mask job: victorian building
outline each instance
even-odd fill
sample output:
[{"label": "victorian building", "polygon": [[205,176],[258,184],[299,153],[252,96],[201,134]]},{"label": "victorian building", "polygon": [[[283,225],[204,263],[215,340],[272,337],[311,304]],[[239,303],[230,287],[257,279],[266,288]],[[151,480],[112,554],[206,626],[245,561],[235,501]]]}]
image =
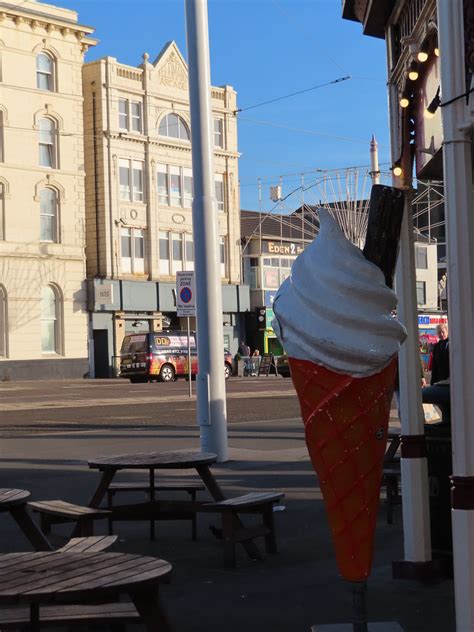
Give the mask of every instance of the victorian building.
[{"label": "victorian building", "polygon": [[79,24],[76,12],[29,0],[7,0],[0,3],[0,341],[0,379],[64,377],[81,377],[87,370],[87,339],[88,323],[85,278],[85,222],[82,69],[84,52],[96,41],[88,37],[94,29]]},{"label": "victorian building", "polygon": [[[145,53],[140,67],[127,66],[110,57],[86,64],[83,70],[83,85],[85,106],[87,271],[89,279],[89,303],[95,359],[94,366],[96,376],[105,376],[114,373],[114,356],[118,356],[123,335],[130,332],[160,330],[163,326],[181,329],[175,306],[175,276],[177,271],[194,269],[192,214],[193,184],[187,66],[175,43],[171,41],[152,62]],[[216,212],[218,217],[223,303],[224,341],[227,347],[236,350],[240,326],[240,313],[248,309],[248,288],[242,288],[240,270],[240,228],[236,108],[236,93],[230,86],[212,87]]]}]

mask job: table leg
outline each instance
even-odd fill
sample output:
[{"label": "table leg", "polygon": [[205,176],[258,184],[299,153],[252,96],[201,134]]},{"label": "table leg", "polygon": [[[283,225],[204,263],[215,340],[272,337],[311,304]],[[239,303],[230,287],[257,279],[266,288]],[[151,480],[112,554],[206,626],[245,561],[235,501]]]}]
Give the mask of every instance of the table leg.
[{"label": "table leg", "polygon": [[223,491],[207,465],[201,465],[196,467],[198,473],[204,484],[213,498],[217,502],[226,499]]},{"label": "table leg", "polygon": [[[102,473],[101,479],[97,487],[88,504],[89,507],[94,508],[98,508],[103,499],[107,492],[107,490],[115,475],[117,470],[106,469]],[[71,537],[81,537],[82,533],[81,532],[82,527],[79,521],[74,528],[72,532]]]},{"label": "table leg", "polygon": [[140,616],[142,622],[147,632],[173,632],[174,628],[168,618],[161,605],[157,587],[156,589],[137,592],[130,592],[129,594]]},{"label": "table leg", "polygon": [[[223,491],[207,465],[200,465],[195,468],[214,500],[217,501],[225,500],[225,496]],[[261,555],[255,543],[252,540],[242,541],[241,543],[248,555],[250,559],[261,559]],[[235,514],[234,518],[236,526],[241,527],[245,527],[237,514]]]},{"label": "table leg", "polygon": [[101,479],[97,487],[88,504],[89,507],[94,508],[98,508],[104,497],[110,484],[115,476],[116,470],[106,469],[108,470],[103,471]]},{"label": "table leg", "polygon": [[36,524],[28,513],[25,505],[19,505],[17,506],[10,507],[10,513],[36,551],[50,551],[54,550],[52,546],[38,526]]}]

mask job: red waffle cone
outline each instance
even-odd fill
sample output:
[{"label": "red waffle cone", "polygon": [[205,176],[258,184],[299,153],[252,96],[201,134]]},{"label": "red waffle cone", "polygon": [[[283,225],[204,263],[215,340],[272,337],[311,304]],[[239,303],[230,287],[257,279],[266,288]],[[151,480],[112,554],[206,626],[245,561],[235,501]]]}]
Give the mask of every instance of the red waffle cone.
[{"label": "red waffle cone", "polygon": [[338,567],[343,577],[350,581],[365,581],[370,573],[373,555],[374,538],[389,417],[396,367],[396,358],[381,372],[368,377],[356,378],[334,372],[312,362],[289,358],[292,379],[298,394],[305,428],[306,441],[313,466],[318,476],[332,533]]}]

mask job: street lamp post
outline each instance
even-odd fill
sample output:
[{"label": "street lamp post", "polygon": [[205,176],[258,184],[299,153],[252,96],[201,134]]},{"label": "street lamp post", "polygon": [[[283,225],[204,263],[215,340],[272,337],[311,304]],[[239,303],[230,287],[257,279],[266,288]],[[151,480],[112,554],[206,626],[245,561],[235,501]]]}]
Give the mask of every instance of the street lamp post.
[{"label": "street lamp post", "polygon": [[223,350],[222,299],[219,257],[219,244],[214,183],[212,110],[211,106],[207,0],[186,0],[186,30],[188,55],[194,195],[192,209],[195,256],[197,324],[197,340],[199,363],[199,372],[197,378],[197,420],[200,427],[201,450],[216,453],[220,462],[228,459],[226,403]]}]

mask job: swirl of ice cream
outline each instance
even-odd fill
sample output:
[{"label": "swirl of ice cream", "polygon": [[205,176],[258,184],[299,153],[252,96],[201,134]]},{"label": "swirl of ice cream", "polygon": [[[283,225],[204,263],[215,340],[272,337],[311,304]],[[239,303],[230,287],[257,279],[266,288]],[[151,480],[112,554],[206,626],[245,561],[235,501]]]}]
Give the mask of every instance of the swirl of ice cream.
[{"label": "swirl of ice cream", "polygon": [[397,298],[394,292],[386,286],[383,273],[377,266],[367,260],[359,249],[347,239],[334,219],[327,211],[320,210],[320,233],[312,243],[294,262],[291,274],[280,287],[273,304],[274,316],[273,327],[287,354],[291,357],[314,362],[334,371],[356,377],[366,377],[381,371],[398,352],[401,344],[406,339],[406,331],[402,324],[391,315],[397,304]]}]

